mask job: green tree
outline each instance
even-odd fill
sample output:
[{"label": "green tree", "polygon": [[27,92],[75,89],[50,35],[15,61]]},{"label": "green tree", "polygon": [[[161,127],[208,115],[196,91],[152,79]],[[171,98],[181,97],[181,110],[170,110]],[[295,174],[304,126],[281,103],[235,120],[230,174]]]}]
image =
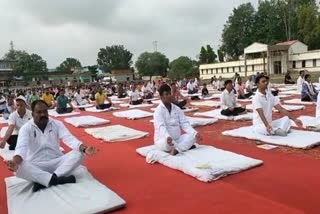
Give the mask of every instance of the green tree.
[{"label": "green tree", "polygon": [[216,60],[217,56],[210,45],[208,45],[206,46],[207,58],[207,63],[213,63],[217,62]]},{"label": "green tree", "polygon": [[114,69],[130,69],[130,68],[132,64],[132,58],[133,54],[129,51],[124,48],[124,46],[120,45],[115,45],[111,46],[107,46],[106,48],[101,48],[99,52],[98,53],[98,57],[97,62],[100,68],[104,70],[105,72],[109,73]]},{"label": "green tree", "polygon": [[227,22],[224,27],[222,35],[222,44],[224,48],[226,53],[229,57],[233,59],[237,59],[243,52],[244,48],[251,44],[253,41],[254,22],[255,14],[255,10],[251,3],[247,3],[241,5],[233,10],[233,13],[229,17]]},{"label": "green tree", "polygon": [[74,70],[75,69],[80,68],[82,67],[80,61],[78,59],[72,58],[66,58],[57,68],[58,71],[66,72],[70,72]]},{"label": "green tree", "polygon": [[168,77],[172,79],[180,80],[186,77],[187,78],[196,77],[198,74],[198,66],[196,62],[196,61],[190,59],[190,58],[186,56],[182,56],[174,60],[170,63],[170,69],[168,73]]},{"label": "green tree", "polygon": [[200,52],[199,59],[199,63],[202,64],[207,64],[207,52],[205,48],[205,47],[202,46]]},{"label": "green tree", "polygon": [[138,58],[135,64],[136,67],[140,76],[149,76],[151,80],[152,75],[153,76],[161,76],[165,77],[167,74],[167,70],[169,66],[169,59],[163,54],[159,52],[152,52],[154,53],[147,52],[143,52]]},{"label": "green tree", "polygon": [[223,50],[222,47],[220,47],[217,52],[218,54],[219,62],[224,62],[225,55]]}]

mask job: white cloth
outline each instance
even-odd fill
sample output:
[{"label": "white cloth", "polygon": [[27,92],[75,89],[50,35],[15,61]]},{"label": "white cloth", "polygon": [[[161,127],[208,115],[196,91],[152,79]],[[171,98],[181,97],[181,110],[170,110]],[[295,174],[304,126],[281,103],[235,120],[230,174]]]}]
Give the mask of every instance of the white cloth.
[{"label": "white cloth", "polygon": [[74,111],[70,113],[59,114],[55,111],[57,110],[51,109],[53,110],[48,110],[48,112],[49,116],[56,117],[66,117],[70,116],[79,115],[80,113],[81,112],[76,112]]},{"label": "white cloth", "polygon": [[[212,118],[208,118],[192,117],[187,117],[189,116],[186,117],[192,127],[203,126],[212,124],[218,121],[218,119]],[[150,120],[150,122],[154,123],[154,120]]]},{"label": "white cloth", "polygon": [[218,101],[214,101],[208,100],[207,101],[193,102],[189,103],[192,105],[197,106],[202,106],[215,107],[219,107],[221,104],[222,103]]},{"label": "white cloth", "polygon": [[302,86],[304,82],[304,80],[300,75],[299,78],[297,80],[297,92],[301,93],[302,91]]},{"label": "white cloth", "polygon": [[136,90],[137,91],[131,92],[130,97],[132,101],[136,101],[140,99],[141,99],[140,93]]},{"label": "white cloth", "polygon": [[292,99],[288,100],[285,100],[284,103],[289,104],[296,104],[309,105],[313,105],[314,103],[315,102],[311,102],[301,101],[301,99]]},{"label": "white cloth", "polygon": [[[281,105],[285,110],[291,112],[291,111],[295,111],[305,109],[305,106],[301,105]],[[246,104],[246,109],[249,110],[253,110],[253,105],[251,104],[247,105]],[[277,112],[279,111],[274,108],[273,109],[273,112]]]},{"label": "white cloth", "polygon": [[76,108],[88,108],[94,106],[93,104],[89,104],[86,102],[82,102],[85,104],[81,104],[81,105],[76,102],[72,102],[73,107]]},{"label": "white cloth", "polygon": [[125,103],[118,105],[121,107],[138,108],[142,108],[151,107],[155,105],[153,104],[145,104],[131,105],[127,103],[123,104]]},{"label": "white cloth", "polygon": [[318,121],[315,117],[307,116],[299,116],[297,119],[301,121],[303,125],[304,128],[311,127],[319,127],[320,129],[320,121]]},{"label": "white cloth", "polygon": [[[183,110],[181,111],[185,113],[194,112],[200,109],[196,107],[188,107],[180,110]],[[154,111],[155,111],[156,108],[152,108],[149,110]]]},{"label": "white cloth", "polygon": [[3,117],[0,117],[0,124],[8,124],[6,123],[10,122]]},{"label": "white cloth", "polygon": [[221,109],[235,108],[237,103],[237,100],[236,95],[232,89],[231,92],[228,92],[226,88],[222,93],[221,96],[220,100],[221,104]]},{"label": "white cloth", "polygon": [[243,121],[252,120],[252,113],[240,114],[242,115],[234,116],[226,116],[221,114],[221,109],[217,109],[213,110],[204,112],[198,112],[193,115],[197,116],[200,116],[216,118],[220,120],[228,120]]},{"label": "white cloth", "polygon": [[73,96],[75,97],[76,104],[75,102],[76,105],[75,106],[79,105],[80,106],[85,105],[89,103],[88,100],[84,99],[80,96],[81,95],[77,93]]},{"label": "white cloth", "polygon": [[215,148],[211,146],[202,145],[198,145],[197,148],[173,156],[165,152],[158,150],[156,146],[150,146],[139,148],[135,151],[146,158],[146,163],[153,163],[157,162],[162,164],[170,168],[178,170],[199,180],[204,182],[208,182],[216,180],[227,175],[237,173],[262,164],[263,161],[251,158],[241,155],[227,151]]},{"label": "white cloth", "polygon": [[97,128],[89,128],[85,129],[85,132],[91,135],[96,138],[106,140],[104,141],[111,142],[124,141],[141,138],[149,135],[149,133],[148,132],[144,132],[130,128],[120,125],[114,125],[112,126],[103,127]]},{"label": "white cloth", "polygon": [[80,213],[84,214],[99,213],[105,213],[119,208],[125,206],[125,201],[111,190],[98,181],[83,167],[80,167],[72,173],[76,176],[77,184],[69,184],[54,186],[47,189],[44,189],[35,193],[32,192],[32,183],[26,181],[13,176],[5,179],[7,192],[8,209],[8,213],[15,214],[21,213],[26,214],[76,214]]},{"label": "white cloth", "polygon": [[117,110],[120,108],[112,107],[104,109],[97,109],[96,107],[92,107],[90,108],[86,108],[85,111],[92,112],[97,112],[97,113],[110,111],[113,110]]},{"label": "white cloth", "polygon": [[257,91],[252,101],[253,109],[253,125],[254,127],[264,125],[264,124],[257,111],[257,109],[262,109],[265,117],[268,123],[271,123],[272,121],[272,108],[279,104],[279,99],[273,96],[270,92],[266,92],[266,94],[265,95],[261,93],[257,90]]},{"label": "white cloth", "polygon": [[18,135],[20,128],[31,119],[32,119],[32,114],[30,110],[26,109],[26,111],[25,115],[21,118],[18,113],[17,110],[10,114],[8,121],[9,126],[12,125],[14,126],[14,129],[12,135]]},{"label": "white cloth", "polygon": [[102,125],[105,124],[110,123],[110,121],[105,119],[100,118],[93,116],[82,116],[78,117],[71,117],[63,119],[68,123],[71,124],[76,127],[86,127],[98,125]]},{"label": "white cloth", "polygon": [[222,132],[223,135],[235,137],[240,137],[253,140],[259,140],[259,141],[271,144],[277,145],[286,146],[302,149],[307,149],[320,144],[320,133],[313,132],[307,131],[294,130],[294,129],[291,130],[286,137],[277,136],[273,135],[269,136],[264,135],[255,133],[252,126],[245,126],[247,127],[243,127],[236,129],[230,130]]},{"label": "white cloth", "polygon": [[[167,143],[167,138],[170,137],[173,139],[173,143],[178,151],[180,152],[188,150],[196,141],[195,137],[198,132],[194,129],[193,129],[189,122],[180,108],[173,104],[171,104],[171,111],[170,113],[163,103],[159,104],[154,113],[154,142],[156,146],[160,149],[164,151],[169,151],[170,147]],[[181,128],[186,134],[181,135]]]},{"label": "white cloth", "polygon": [[222,94],[213,94],[209,96],[200,96],[201,99],[206,100],[216,99],[220,99],[221,95]]},{"label": "white cloth", "polygon": [[254,87],[254,82],[249,80],[247,80],[245,86],[246,89],[251,89],[251,91]]},{"label": "white cloth", "polygon": [[317,97],[316,112],[316,119],[319,124],[320,124],[320,94],[319,92]]},{"label": "white cloth", "polygon": [[152,113],[145,111],[137,109],[131,109],[133,110],[121,111],[115,112],[112,114],[116,117],[118,117],[130,119],[138,119],[142,118],[149,117],[153,116],[153,113]]},{"label": "white cloth", "polygon": [[[275,134],[275,130],[280,129],[288,133],[291,127],[291,120],[286,116],[279,119],[273,121],[269,123],[273,129],[271,133],[273,135]],[[256,133],[263,135],[269,135],[266,128],[264,124],[262,123],[263,124],[258,124],[254,126],[253,127],[253,131]]]}]

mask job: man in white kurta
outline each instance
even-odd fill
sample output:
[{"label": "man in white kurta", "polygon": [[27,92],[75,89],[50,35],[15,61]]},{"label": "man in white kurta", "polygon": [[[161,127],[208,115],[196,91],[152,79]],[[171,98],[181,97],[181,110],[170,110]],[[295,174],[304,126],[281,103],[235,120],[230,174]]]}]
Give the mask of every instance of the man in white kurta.
[{"label": "man in white kurta", "polygon": [[[171,103],[171,87],[165,84],[160,87],[159,92],[162,102],[158,106],[155,111],[154,116],[154,126],[155,130],[154,137],[154,142],[157,147],[162,151],[169,152],[173,155],[179,153],[184,152],[192,148],[197,141],[200,137],[196,130],[192,127],[182,111],[179,107]],[[185,133],[186,134],[181,134],[181,128]]]},{"label": "man in white kurta", "polygon": [[305,73],[304,70],[301,70],[299,74],[299,78],[297,80],[297,90],[300,94],[302,92],[302,88],[304,81],[304,77]]},{"label": "man in white kurta", "polygon": [[[267,135],[271,135],[286,136],[289,131],[291,127],[291,119],[298,123],[301,123],[295,118],[291,117],[289,113],[285,109],[281,107],[279,99],[271,94],[271,93],[268,89],[268,76],[261,75],[256,78],[256,82],[258,89],[252,101],[253,109],[253,129],[255,133],[260,134]],[[281,113],[287,116],[276,120],[272,121],[272,111],[274,107]]]},{"label": "man in white kurta", "polygon": [[[87,147],[70,133],[61,121],[54,120],[48,118],[48,107],[44,101],[39,100],[34,102],[32,105],[32,112],[33,118],[20,129],[19,136],[13,160],[5,162],[10,170],[16,172],[16,176],[18,177],[35,183],[33,190],[35,192],[46,187],[68,183],[75,183],[76,179],[72,174],[73,170],[77,168],[82,163],[85,154],[90,155],[94,155],[97,150],[93,147]],[[60,139],[73,150],[64,155],[60,150]]]}]

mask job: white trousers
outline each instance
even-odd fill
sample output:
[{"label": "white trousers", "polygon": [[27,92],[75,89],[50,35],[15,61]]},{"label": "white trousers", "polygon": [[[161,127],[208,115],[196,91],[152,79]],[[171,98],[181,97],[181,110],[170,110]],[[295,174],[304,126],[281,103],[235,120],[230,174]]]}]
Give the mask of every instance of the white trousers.
[{"label": "white trousers", "polygon": [[23,161],[20,165],[16,173],[16,176],[25,180],[38,183],[48,187],[53,173],[55,173],[58,177],[63,176],[69,176],[72,172],[74,170],[82,163],[84,158],[84,154],[79,151],[71,151],[65,154],[60,157],[46,161],[41,162],[35,161]]},{"label": "white trousers", "polygon": [[[190,134],[183,134],[178,138],[172,141],[175,147],[178,152],[183,152],[189,150],[196,142],[196,137]],[[163,139],[156,141],[155,144],[161,151],[169,152],[172,148],[173,147],[168,144],[167,143],[167,139],[163,138]]]},{"label": "white trousers", "polygon": [[[272,121],[270,125],[271,125],[273,130],[272,134],[274,134],[274,131],[278,129],[281,129],[287,132],[289,132],[289,131],[291,127],[291,121],[289,117],[286,116],[279,119]],[[264,124],[260,124],[253,127],[255,133],[266,135],[269,135],[266,128]]]}]

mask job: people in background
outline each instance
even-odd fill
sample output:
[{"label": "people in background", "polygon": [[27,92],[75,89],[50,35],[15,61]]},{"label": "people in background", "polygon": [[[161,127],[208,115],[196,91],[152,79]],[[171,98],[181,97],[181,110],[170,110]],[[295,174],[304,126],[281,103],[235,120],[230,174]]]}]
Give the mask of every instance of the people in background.
[{"label": "people in background", "polygon": [[317,98],[318,92],[313,85],[311,81],[311,76],[310,74],[306,74],[304,78],[305,80],[302,86],[301,97],[301,101],[312,102],[318,101],[317,100]]},{"label": "people in background", "polygon": [[253,75],[251,75],[246,82],[245,87],[246,91],[252,93],[256,90],[255,84],[253,79]]},{"label": "people in background", "polygon": [[120,100],[120,98],[125,98],[127,95],[123,87],[123,84],[121,83],[118,84],[117,92],[117,96]]},{"label": "people in background", "polygon": [[237,83],[235,84],[235,88],[238,100],[239,99],[246,99],[250,97],[251,95],[252,97],[252,93],[250,92],[245,93],[245,87],[243,83],[242,85],[242,81],[241,78],[239,78]]},{"label": "people in background", "polygon": [[171,91],[172,99],[172,103],[176,105],[182,109],[185,109],[185,107],[188,101],[188,98],[183,96],[180,91],[177,87],[175,83],[173,81],[171,84]]},{"label": "people in background", "polygon": [[232,80],[226,80],[225,83],[225,90],[222,92],[220,100],[221,102],[221,114],[227,116],[235,116],[246,113],[246,109],[241,106],[237,105],[237,98],[235,93],[234,92],[233,88],[233,84]]},{"label": "people in background", "polygon": [[62,88],[59,92],[59,96],[57,98],[57,105],[56,110],[58,114],[72,113],[71,112],[73,111],[73,107],[69,99],[65,95],[65,90],[63,89]]},{"label": "people in background", "polygon": [[297,90],[300,94],[302,92],[302,88],[304,81],[305,72],[304,70],[300,70],[298,79],[297,80]]},{"label": "people in background", "polygon": [[287,71],[286,75],[285,76],[284,83],[287,84],[295,84],[295,83],[292,79],[290,72],[291,71]]},{"label": "people in background", "polygon": [[[112,102],[111,101],[108,97],[103,91],[102,87],[101,87],[97,90],[99,91],[95,94],[96,108],[96,109],[100,109],[101,110],[109,108],[112,106]],[[109,103],[105,103],[106,100]]]},{"label": "people in background", "polygon": [[46,92],[42,95],[41,99],[47,104],[49,109],[54,109],[56,105],[54,100],[54,96],[50,92],[49,88],[46,88],[45,91]]},{"label": "people in background", "polygon": [[133,105],[138,105],[143,103],[143,100],[139,92],[136,87],[136,84],[133,84],[132,86],[132,90],[130,96],[130,104]]},{"label": "people in background", "polygon": [[219,76],[219,78],[217,82],[217,88],[219,91],[223,91],[225,89],[224,84],[225,84],[222,78],[222,76]]},{"label": "people in background", "polygon": [[201,93],[203,97],[205,97],[209,96],[209,92],[207,88],[207,84],[205,83],[204,82],[203,87]]}]

